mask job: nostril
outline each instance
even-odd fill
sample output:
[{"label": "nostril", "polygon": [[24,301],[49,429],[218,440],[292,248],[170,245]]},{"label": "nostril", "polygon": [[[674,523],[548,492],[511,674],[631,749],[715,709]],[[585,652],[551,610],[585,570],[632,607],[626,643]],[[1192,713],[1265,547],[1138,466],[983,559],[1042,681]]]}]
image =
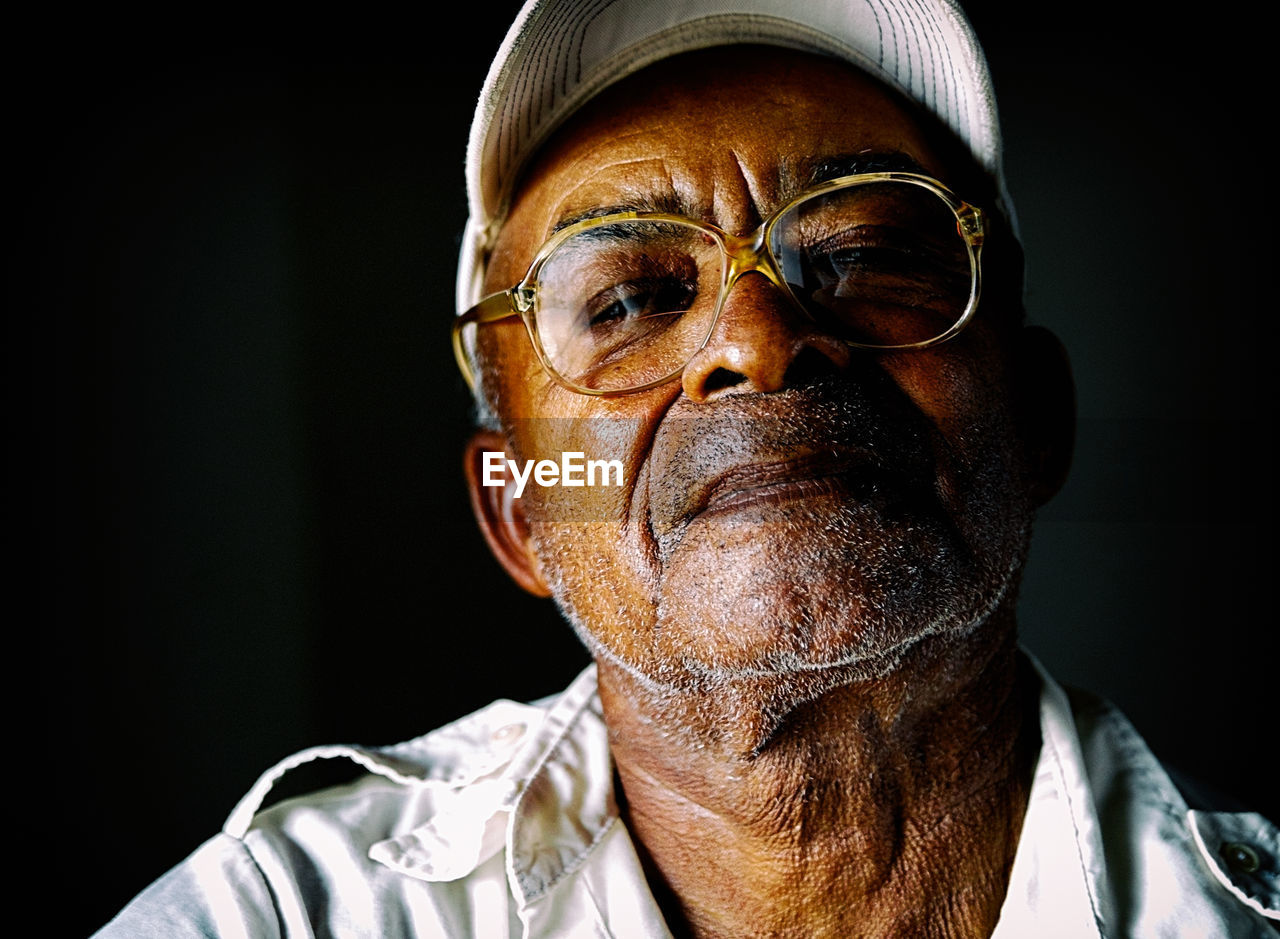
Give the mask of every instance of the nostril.
[{"label": "nostril", "polygon": [[784,378],[785,383],[789,388],[831,375],[839,371],[839,365],[829,356],[819,349],[806,345],[801,349],[787,368]]},{"label": "nostril", "polygon": [[707,375],[702,384],[702,389],[704,396],[709,396],[718,391],[736,386],[746,379],[742,374],[723,367],[717,367]]}]

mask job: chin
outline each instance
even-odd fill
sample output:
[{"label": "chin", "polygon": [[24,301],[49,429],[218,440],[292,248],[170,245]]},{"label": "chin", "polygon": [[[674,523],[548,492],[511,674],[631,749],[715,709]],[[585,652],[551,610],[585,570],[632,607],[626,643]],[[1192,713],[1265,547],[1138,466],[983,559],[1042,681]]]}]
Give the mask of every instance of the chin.
[{"label": "chin", "polygon": [[552,586],[562,610],[596,658],[619,668],[652,691],[670,695],[751,695],[750,689],[766,690],[769,710],[785,710],[837,685],[880,678],[894,671],[913,648],[926,639],[963,640],[1013,596],[1029,542],[1029,519],[990,519],[977,550],[944,520],[889,518],[864,505],[821,503],[789,506],[784,512],[768,506],[688,528],[679,551],[669,557],[652,608],[619,617],[615,598],[600,594],[599,578],[567,576],[564,566]]},{"label": "chin", "polygon": [[980,625],[1013,590],[1026,553],[1030,526],[1006,519],[987,530],[982,545],[970,545],[955,528],[936,516],[886,515],[864,504],[820,502],[778,511],[739,514],[731,521],[690,527],[679,552],[670,559],[655,615],[649,661],[634,660],[630,664],[654,674],[672,675],[670,663],[677,662],[689,678],[700,683],[836,669],[879,674],[905,650],[926,637],[947,634],[963,638]]}]

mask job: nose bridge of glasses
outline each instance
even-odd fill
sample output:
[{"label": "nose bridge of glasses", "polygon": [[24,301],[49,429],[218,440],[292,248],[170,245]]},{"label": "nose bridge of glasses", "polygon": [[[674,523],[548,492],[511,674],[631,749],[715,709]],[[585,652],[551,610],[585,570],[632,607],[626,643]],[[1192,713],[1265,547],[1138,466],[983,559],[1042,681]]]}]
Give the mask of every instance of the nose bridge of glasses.
[{"label": "nose bridge of glasses", "polygon": [[728,263],[723,289],[726,296],[738,279],[746,273],[757,272],[763,275],[778,288],[785,290],[781,276],[766,248],[766,234],[763,227],[753,233],[743,236],[729,234],[724,236],[723,241]]}]

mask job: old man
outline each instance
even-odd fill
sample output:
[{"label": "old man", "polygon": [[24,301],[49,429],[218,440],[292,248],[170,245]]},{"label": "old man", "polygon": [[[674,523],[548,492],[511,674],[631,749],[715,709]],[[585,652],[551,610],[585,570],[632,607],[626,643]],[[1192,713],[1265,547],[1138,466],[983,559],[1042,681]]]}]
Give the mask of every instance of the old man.
[{"label": "old man", "polygon": [[[961,11],[949,2],[687,3],[558,1],[527,4],[495,60],[473,125],[467,172],[471,216],[463,246],[454,347],[476,394],[479,425],[465,459],[476,517],[498,560],[526,590],[554,597],[595,661],[564,693],[530,706],[504,701],[425,737],[390,749],[322,748],[285,761],[246,797],[219,836],[134,902],[106,932],[215,935],[1060,936],[1264,935],[1277,914],[1277,831],[1257,814],[1212,812],[1189,803],[1122,716],[1095,698],[1063,691],[1017,644],[1015,601],[1035,511],[1062,483],[1072,446],[1072,382],[1061,346],[1022,317],[1020,253],[1001,176],[998,122],[983,56]],[[314,757],[350,757],[369,770],[357,783],[257,811],[277,776]]]}]

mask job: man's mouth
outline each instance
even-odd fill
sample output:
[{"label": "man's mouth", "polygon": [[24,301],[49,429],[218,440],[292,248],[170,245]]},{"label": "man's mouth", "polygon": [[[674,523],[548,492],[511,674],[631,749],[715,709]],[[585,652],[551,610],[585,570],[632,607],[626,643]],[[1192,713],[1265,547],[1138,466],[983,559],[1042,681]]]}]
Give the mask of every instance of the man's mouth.
[{"label": "man's mouth", "polygon": [[711,408],[672,409],[658,430],[651,453],[646,502],[651,532],[661,541],[675,537],[695,520],[806,500],[865,505],[890,515],[931,496],[934,468],[922,423],[917,417],[871,401],[865,390],[850,382],[829,380],[769,395],[746,395],[723,399]]},{"label": "man's mouth", "polygon": [[881,474],[868,454],[860,451],[828,451],[818,453],[796,454],[787,458],[732,467],[713,479],[706,487],[694,494],[687,517],[723,514],[754,506],[777,505],[793,501],[825,497],[850,498],[867,501],[880,489]]}]

